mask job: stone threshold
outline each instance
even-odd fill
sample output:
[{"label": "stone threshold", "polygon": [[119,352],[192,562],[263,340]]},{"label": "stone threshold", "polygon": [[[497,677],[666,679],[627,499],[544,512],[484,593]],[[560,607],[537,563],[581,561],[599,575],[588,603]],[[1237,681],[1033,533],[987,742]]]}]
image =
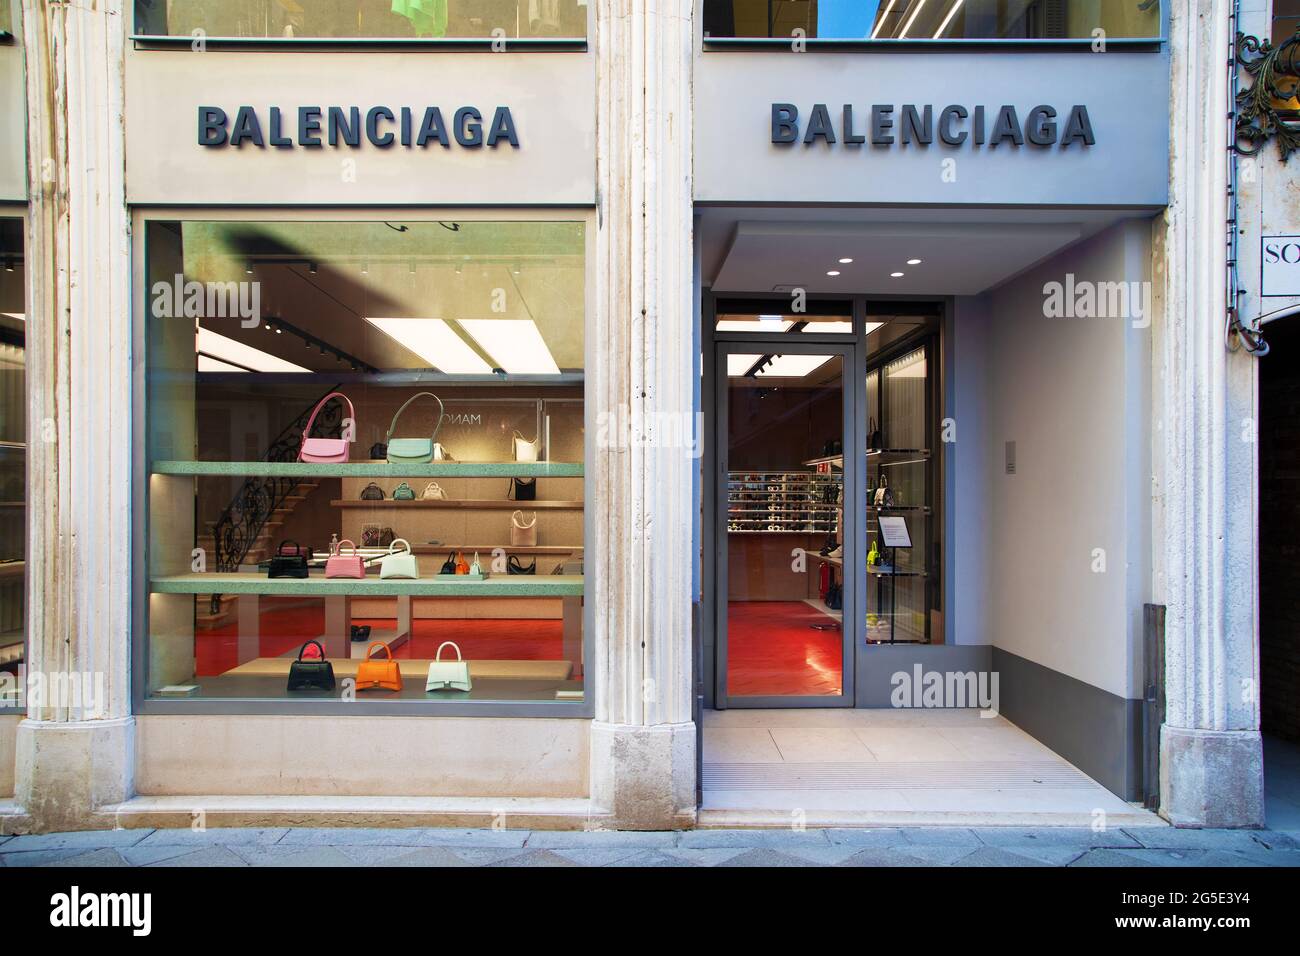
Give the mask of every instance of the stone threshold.
[{"label": "stone threshold", "polygon": [[593,812],[588,798],[409,797],[381,796],[221,796],[138,796],[118,804],[105,806],[95,814],[107,828],[190,828],[201,818],[203,827],[413,827],[572,830],[604,829],[609,817]]},{"label": "stone threshold", "polygon": [[[806,828],[885,827],[1093,827],[1097,821],[1091,813],[1064,812],[868,811],[807,810],[799,821]],[[791,829],[793,819],[791,811],[775,810],[700,809],[696,825],[697,829]],[[1153,813],[1135,807],[1131,813],[1106,813],[1105,825],[1107,831],[1119,827],[1167,827],[1169,823]]]}]

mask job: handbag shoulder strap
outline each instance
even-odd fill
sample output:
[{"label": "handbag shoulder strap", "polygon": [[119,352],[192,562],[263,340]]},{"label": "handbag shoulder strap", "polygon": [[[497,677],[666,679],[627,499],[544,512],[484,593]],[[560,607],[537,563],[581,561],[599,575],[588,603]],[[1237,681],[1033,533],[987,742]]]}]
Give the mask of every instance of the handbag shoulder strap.
[{"label": "handbag shoulder strap", "polygon": [[343,393],[335,391],[328,394],[321,399],[314,408],[302,433],[302,442],[306,441],[310,434],[316,418],[326,403],[331,399],[337,397],[342,399],[347,405],[349,418],[355,419],[354,408],[350,400]]},{"label": "handbag shoulder strap", "polygon": [[425,396],[433,398],[439,404],[439,411],[436,423],[430,439],[435,439],[440,429],[445,410],[445,406],[440,398],[432,392],[423,391],[417,393],[407,400],[398,410],[391,421],[386,438],[386,442],[390,442],[397,425],[398,420],[407,407],[419,398]]},{"label": "handbag shoulder strap", "polygon": [[320,642],[313,639],[304,643],[300,649],[297,659],[300,663],[303,659],[303,654],[308,647],[314,645],[319,652],[320,660],[325,661],[326,657],[324,649]]},{"label": "handbag shoulder strap", "polygon": [[376,647],[382,648],[385,652],[385,659],[392,660],[390,647],[385,642],[379,641],[374,641],[369,644],[366,651],[365,659],[369,660],[373,651]]},{"label": "handbag shoulder strap", "polygon": [[435,660],[441,662],[441,654],[444,648],[449,647],[453,648],[456,652],[458,661],[463,661],[463,657],[460,648],[455,642],[450,641],[446,641],[438,646],[436,653]]}]

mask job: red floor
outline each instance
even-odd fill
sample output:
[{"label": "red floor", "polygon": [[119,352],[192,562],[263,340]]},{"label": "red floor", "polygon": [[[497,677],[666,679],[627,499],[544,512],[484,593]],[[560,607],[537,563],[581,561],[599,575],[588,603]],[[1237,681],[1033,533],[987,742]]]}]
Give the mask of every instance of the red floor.
[{"label": "red floor", "polygon": [[[562,658],[562,622],[557,619],[512,619],[436,620],[416,618],[413,623],[413,634],[410,640],[392,653],[398,659],[432,659],[441,641],[452,640],[458,644],[465,658],[484,660],[557,660]],[[260,630],[260,656],[273,657],[298,648],[307,640],[324,631],[324,611],[322,606],[304,607],[291,605],[262,611]],[[195,647],[197,676],[216,676],[236,666],[238,627],[233,622],[226,626],[196,633]],[[393,619],[357,619],[353,624],[368,624],[376,628],[393,628]],[[269,605],[275,599],[263,599]]]},{"label": "red floor", "polygon": [[843,644],[841,630],[817,630],[812,624],[831,622],[835,620],[803,602],[732,602],[728,606],[728,657],[727,680],[729,694],[735,696],[839,695],[842,691]]}]

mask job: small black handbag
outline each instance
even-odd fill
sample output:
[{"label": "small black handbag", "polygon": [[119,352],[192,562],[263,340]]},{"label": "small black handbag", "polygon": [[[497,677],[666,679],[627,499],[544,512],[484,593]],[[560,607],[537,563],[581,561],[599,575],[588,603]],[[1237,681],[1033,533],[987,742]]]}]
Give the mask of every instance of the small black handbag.
[{"label": "small black handbag", "polygon": [[446,575],[455,575],[456,571],[456,564],[455,555],[454,551],[442,565],[439,573]]},{"label": "small black handbag", "polygon": [[386,460],[387,454],[387,445],[381,441],[373,444],[370,450],[370,458],[378,460]]},{"label": "small black handbag", "polygon": [[362,490],[359,497],[363,500],[382,500],[386,497],[383,490],[376,482],[371,482]]},{"label": "small black handbag", "polygon": [[536,500],[536,478],[524,480],[516,477],[511,479],[511,485],[509,497],[516,501],[531,501]]},{"label": "small black handbag", "polygon": [[[291,663],[287,685],[287,691],[310,690],[331,691],[335,689],[335,676],[330,662],[326,659],[322,645],[317,640],[309,640],[302,647],[296,660]],[[320,652],[320,659],[303,660],[303,653],[309,645],[315,645]]]},{"label": "small black handbag", "polygon": [[286,540],[279,544],[275,555],[271,558],[268,571],[268,578],[295,578],[304,579],[309,576],[308,563],[311,551],[303,548],[294,541]]},{"label": "small black handbag", "polygon": [[529,566],[524,566],[517,555],[510,555],[507,567],[507,575],[532,575],[536,573],[536,560],[535,557]]}]

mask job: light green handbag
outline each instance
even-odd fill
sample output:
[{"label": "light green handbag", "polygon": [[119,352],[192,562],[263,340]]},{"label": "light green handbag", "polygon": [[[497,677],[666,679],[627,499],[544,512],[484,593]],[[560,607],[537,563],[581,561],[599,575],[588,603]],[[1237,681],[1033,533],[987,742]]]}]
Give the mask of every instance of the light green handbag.
[{"label": "light green handbag", "polygon": [[[433,460],[435,441],[444,416],[444,405],[440,398],[431,392],[419,392],[404,403],[393,417],[386,438],[388,462],[395,464],[427,464]],[[399,417],[413,401],[424,396],[432,397],[438,404],[439,410],[435,426],[429,438],[402,438],[394,439],[392,435],[396,428]]]},{"label": "light green handbag", "polygon": [[[472,685],[468,662],[463,660],[460,649],[454,642],[446,641],[441,644],[437,650],[435,660],[430,662],[425,691],[448,689],[466,692],[471,691]],[[457,660],[443,662],[440,657],[443,649],[449,646],[456,650]]]}]

